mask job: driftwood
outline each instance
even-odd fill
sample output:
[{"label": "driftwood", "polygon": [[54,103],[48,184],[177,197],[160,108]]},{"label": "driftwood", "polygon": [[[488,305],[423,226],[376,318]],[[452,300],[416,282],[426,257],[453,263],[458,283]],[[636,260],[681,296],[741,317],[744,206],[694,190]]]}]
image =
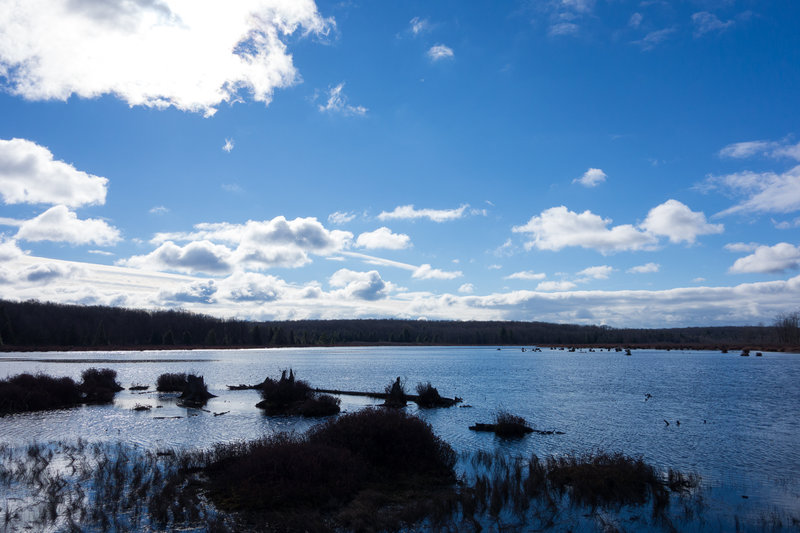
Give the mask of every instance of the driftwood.
[{"label": "driftwood", "polygon": [[[563,435],[565,432],[550,430],[540,430],[528,427],[529,426],[519,426],[518,430],[522,433],[535,433],[541,435]],[[477,424],[469,427],[469,430],[485,432],[492,432],[496,433],[498,428],[498,424],[475,423]]]},{"label": "driftwood", "polygon": [[[367,397],[377,399],[387,400],[390,395],[384,392],[365,392],[341,390],[329,389],[314,389],[315,392],[339,395],[343,395]],[[457,404],[464,400],[456,396],[456,398],[441,398],[441,401],[438,406],[443,407],[449,407]],[[419,400],[419,395],[405,394],[406,400],[416,402]]]}]

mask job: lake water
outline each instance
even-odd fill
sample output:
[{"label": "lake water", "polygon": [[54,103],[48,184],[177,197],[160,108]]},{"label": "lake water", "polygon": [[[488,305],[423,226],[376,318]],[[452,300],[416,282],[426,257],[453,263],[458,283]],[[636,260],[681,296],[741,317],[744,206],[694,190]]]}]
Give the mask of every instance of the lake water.
[{"label": "lake water", "polygon": [[[114,404],[0,417],[0,441],[14,445],[28,442],[78,439],[120,441],[150,448],[211,446],[217,443],[254,438],[277,431],[303,431],[317,422],[291,417],[267,417],[254,406],[261,399],[256,391],[228,391],[226,385],[261,382],[267,376],[278,378],[281,369],[293,368],[298,378],[307,380],[313,387],[378,392],[400,375],[411,393],[417,383],[430,381],[444,396],[464,398],[460,407],[419,411],[413,403],[407,408],[429,422],[437,433],[458,451],[499,450],[512,454],[553,454],[605,450],[639,456],[658,467],[698,473],[712,492],[717,510],[724,513],[779,512],[800,517],[800,355],[776,353],[745,357],[735,353],[634,350],[629,358],[617,352],[522,351],[518,348],[456,347],[358,347],[212,351],[0,353],[0,378],[28,371],[79,379],[84,368],[114,368],[122,385],[147,384],[153,388],[157,377],[164,372],[192,372],[204,376],[212,393],[219,395],[208,402],[205,411],[178,407],[173,394],[118,392]],[[512,442],[467,429],[476,422],[491,422],[500,409],[525,417],[537,429],[563,431],[563,435],[532,435]],[[342,396],[342,409],[349,412],[378,402],[366,398]],[[136,403],[153,406],[150,411],[132,411]]]}]

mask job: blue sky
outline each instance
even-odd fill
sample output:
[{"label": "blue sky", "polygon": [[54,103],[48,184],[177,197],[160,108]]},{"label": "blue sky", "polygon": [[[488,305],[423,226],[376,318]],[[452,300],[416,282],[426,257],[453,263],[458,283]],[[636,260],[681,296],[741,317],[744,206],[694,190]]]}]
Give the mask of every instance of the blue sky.
[{"label": "blue sky", "polygon": [[800,33],[800,5],[790,1],[691,0],[671,2],[580,0],[484,2],[314,2],[307,0],[254,0],[231,3],[167,0],[9,0],[0,9],[0,297],[146,308],[182,308],[218,316],[260,319],[340,318],[509,319],[642,327],[770,323],[777,313],[796,310],[800,299]]}]

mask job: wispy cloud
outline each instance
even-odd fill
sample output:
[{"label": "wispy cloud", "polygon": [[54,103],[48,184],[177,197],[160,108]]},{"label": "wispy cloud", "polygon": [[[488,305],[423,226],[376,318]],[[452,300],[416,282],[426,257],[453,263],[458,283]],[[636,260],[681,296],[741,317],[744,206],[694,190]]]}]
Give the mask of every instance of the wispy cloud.
[{"label": "wispy cloud", "polygon": [[714,14],[706,11],[694,13],[691,18],[694,29],[693,33],[695,38],[698,38],[708,33],[717,32],[721,32],[731,27],[736,23],[732,20],[722,21]]},{"label": "wispy cloud", "polygon": [[458,208],[452,209],[440,209],[442,210],[423,208],[425,209],[417,209],[411,204],[403,206],[399,206],[390,212],[383,211],[376,217],[380,220],[391,220],[395,219],[406,220],[412,220],[426,218],[434,222],[445,222],[459,219],[464,217],[466,210],[470,205],[464,204]]},{"label": "wispy cloud", "polygon": [[676,28],[670,27],[647,33],[642,39],[633,42],[644,50],[647,51],[651,50],[668,39],[672,34],[676,32]]},{"label": "wispy cloud", "polygon": [[659,272],[660,268],[659,264],[652,262],[650,262],[645,264],[632,267],[627,270],[628,273],[642,274],[649,273],[654,273]]},{"label": "wispy cloud", "polygon": [[348,97],[343,93],[344,81],[334,87],[330,88],[327,94],[327,99],[325,103],[317,105],[320,112],[350,116],[365,116],[368,110],[366,107],[360,105],[354,106],[348,103]]},{"label": "wispy cloud", "polygon": [[222,150],[226,152],[226,153],[230,153],[233,150],[234,146],[234,140],[226,137],[224,145],[222,146]]},{"label": "wispy cloud", "polygon": [[542,273],[537,273],[533,271],[519,271],[506,276],[502,279],[513,280],[511,279],[520,280],[542,280],[546,278],[546,274]]},{"label": "wispy cloud", "polygon": [[438,44],[431,47],[427,52],[428,57],[435,62],[454,58],[454,51],[449,47],[443,44]]},{"label": "wispy cloud", "polygon": [[169,212],[168,208],[164,206],[153,206],[149,211],[150,214],[161,215],[165,214]]},{"label": "wispy cloud", "polygon": [[350,222],[355,219],[357,215],[355,213],[347,212],[341,212],[337,211],[328,215],[328,221],[333,224],[338,225],[342,225]]},{"label": "wispy cloud", "polygon": [[431,24],[429,20],[425,18],[415,17],[410,20],[409,25],[409,31],[415,36],[428,32],[431,28]]}]

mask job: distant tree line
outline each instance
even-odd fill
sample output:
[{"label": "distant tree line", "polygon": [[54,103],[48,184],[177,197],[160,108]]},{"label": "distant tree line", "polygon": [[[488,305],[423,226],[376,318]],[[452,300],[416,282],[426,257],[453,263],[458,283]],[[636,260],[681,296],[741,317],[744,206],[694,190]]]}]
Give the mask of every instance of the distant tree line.
[{"label": "distant tree line", "polygon": [[513,321],[432,321],[385,319],[309,320],[260,322],[217,318],[180,310],[152,311],[110,307],[66,305],[33,301],[17,302],[0,300],[0,345],[6,350],[17,348],[108,348],[187,347],[265,347],[393,344],[448,345],[515,345],[704,347],[783,346],[800,344],[800,314],[780,315],[773,326],[747,326],[638,329]]}]

